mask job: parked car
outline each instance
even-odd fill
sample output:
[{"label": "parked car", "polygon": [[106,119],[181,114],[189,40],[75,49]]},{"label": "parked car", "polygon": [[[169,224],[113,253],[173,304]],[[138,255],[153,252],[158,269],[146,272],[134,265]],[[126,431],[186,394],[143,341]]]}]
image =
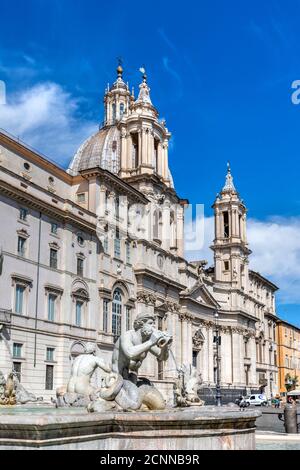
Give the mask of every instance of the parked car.
[{"label": "parked car", "polygon": [[268,401],[266,395],[262,394],[253,394],[246,397],[245,396],[245,400],[249,405],[262,406],[268,406]]}]

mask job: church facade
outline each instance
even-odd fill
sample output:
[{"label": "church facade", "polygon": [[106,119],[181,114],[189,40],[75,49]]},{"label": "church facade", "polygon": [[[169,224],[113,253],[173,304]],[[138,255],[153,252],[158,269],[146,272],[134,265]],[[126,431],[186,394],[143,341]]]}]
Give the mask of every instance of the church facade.
[{"label": "church facade", "polygon": [[201,375],[208,398],[214,395],[217,366],[216,346],[214,340],[216,327],[221,335],[219,362],[222,392],[232,398],[236,393],[264,390],[269,396],[278,392],[278,375],[275,332],[277,320],[275,305],[276,286],[261,275],[249,269],[250,250],[247,243],[246,207],[236,191],[230,169],[227,173],[225,185],[214,203],[215,237],[211,247],[214,253],[214,265],[208,268],[204,262],[190,262],[184,258],[184,210],[187,200],[180,198],[176,192],[168,162],[168,144],[171,135],[152,103],[145,73],[136,99],[123,80],[123,70],[119,65],[115,83],[106,89],[104,98],[105,118],[102,127],[81,145],[66,171],[5,132],[0,132],[0,213],[1,217],[0,308],[0,370],[6,375],[13,367],[24,386],[31,391],[48,399],[55,395],[55,388],[67,383],[72,358],[84,350],[86,341],[97,343],[98,354],[110,361],[114,343],[123,330],[132,328],[134,318],[140,312],[148,311],[155,315],[158,329],[169,330],[173,337],[172,353],[165,364],[150,356],[140,372],[161,388],[171,402],[174,379],[181,364],[190,363],[196,366]]}]

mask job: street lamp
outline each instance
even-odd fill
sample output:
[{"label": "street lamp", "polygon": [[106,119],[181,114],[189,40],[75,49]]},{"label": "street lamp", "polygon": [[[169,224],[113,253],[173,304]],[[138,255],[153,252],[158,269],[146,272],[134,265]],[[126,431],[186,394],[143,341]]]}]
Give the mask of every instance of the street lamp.
[{"label": "street lamp", "polygon": [[219,328],[218,321],[219,315],[217,311],[216,311],[214,315],[215,321],[215,331],[214,342],[216,345],[216,361],[217,365],[216,372],[216,406],[222,406],[221,399],[220,375],[220,363],[219,352],[219,348],[221,344],[221,337],[219,333]]}]

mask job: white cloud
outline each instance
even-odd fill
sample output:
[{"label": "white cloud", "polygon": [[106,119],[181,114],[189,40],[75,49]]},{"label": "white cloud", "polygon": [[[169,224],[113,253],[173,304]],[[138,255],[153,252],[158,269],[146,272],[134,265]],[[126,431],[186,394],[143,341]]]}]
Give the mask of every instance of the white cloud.
[{"label": "white cloud", "polygon": [[[249,246],[253,253],[250,257],[250,269],[260,272],[264,276],[268,278],[280,288],[278,295],[279,302],[283,304],[300,304],[300,217],[294,217],[286,218],[273,216],[267,220],[261,221],[254,219],[248,219],[247,231]],[[211,265],[213,262],[213,254],[209,247],[212,243],[214,236],[214,217],[205,218],[204,227],[203,247],[196,251],[190,251],[185,253],[189,260],[204,259],[208,260]],[[191,225],[187,224],[186,230],[190,229]],[[201,230],[201,225],[199,224],[198,230]]]},{"label": "white cloud", "polygon": [[267,221],[249,220],[248,227],[248,236],[250,247],[253,252],[250,258],[250,267],[258,271],[263,275],[271,278],[280,289],[279,298],[281,303],[300,303],[300,217],[285,218],[279,217],[273,217]]},{"label": "white cloud", "polygon": [[73,97],[58,84],[51,82],[37,84],[20,92],[7,97],[7,104],[0,107],[0,127],[18,137],[25,142],[38,150],[42,152],[50,158],[63,165],[67,164],[83,140],[93,133],[97,130],[97,123],[85,120],[78,115],[79,109],[79,101]]}]

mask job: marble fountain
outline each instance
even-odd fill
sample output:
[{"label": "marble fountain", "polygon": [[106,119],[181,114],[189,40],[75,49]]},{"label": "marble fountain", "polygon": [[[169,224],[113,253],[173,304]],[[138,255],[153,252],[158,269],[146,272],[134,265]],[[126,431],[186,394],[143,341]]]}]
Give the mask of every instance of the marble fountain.
[{"label": "marble fountain", "polygon": [[[124,332],[115,344],[111,364],[106,364],[96,353],[96,345],[87,342],[85,353],[78,356],[73,362],[68,384],[57,389],[55,403],[47,404],[30,394],[24,389],[20,393],[20,386],[14,377],[10,376],[6,383],[2,380],[2,395],[3,401],[0,407],[0,449],[58,449],[131,450],[247,450],[255,449],[255,420],[261,413],[256,410],[246,410],[242,412],[236,405],[219,407],[205,406],[198,396],[199,380],[196,369],[189,365],[178,367],[178,379],[174,385],[174,407],[167,407],[163,395],[146,379],[138,376],[138,370],[148,353],[154,354],[161,362],[168,359],[173,338],[166,332],[156,330],[154,326],[155,318],[149,314],[139,314],[134,323],[134,329]],[[103,373],[100,386],[96,390],[91,384],[91,378],[97,367]]]}]

